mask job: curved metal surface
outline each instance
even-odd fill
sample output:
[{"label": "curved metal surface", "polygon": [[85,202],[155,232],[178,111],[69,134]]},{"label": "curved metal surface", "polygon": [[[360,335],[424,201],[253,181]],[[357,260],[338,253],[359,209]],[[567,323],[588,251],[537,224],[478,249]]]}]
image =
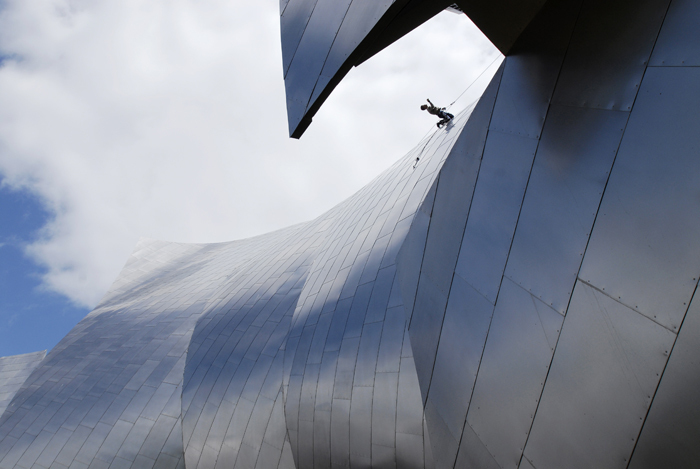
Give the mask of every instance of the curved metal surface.
[{"label": "curved metal surface", "polygon": [[243,241],[196,246],[142,239],[103,301],[34,369],[0,421],[0,467],[187,467],[191,468],[329,466],[361,461],[380,466],[426,467],[423,413],[400,294],[395,284],[395,257],[422,200],[470,113],[459,115],[448,129],[437,132],[354,196],[314,221]]},{"label": "curved metal surface", "polygon": [[[333,90],[352,67],[360,64],[454,3],[450,0],[289,0],[280,6],[282,47],[289,131],[291,137],[299,139],[311,122],[314,115]],[[458,2],[460,6],[502,52],[507,53],[528,24],[547,0],[516,1],[512,0],[486,1],[468,1]]]},{"label": "curved metal surface", "polygon": [[22,386],[31,373],[45,357],[47,352],[44,351],[12,356],[0,357],[0,420],[13,397]]},{"label": "curved metal surface", "polygon": [[[28,376],[0,419],[0,468],[204,468],[415,467],[422,468],[693,467],[697,459],[700,406],[693,393],[700,349],[696,292],[700,266],[698,174],[700,83],[697,5],[687,0],[599,1],[522,2],[523,17],[501,29],[512,50],[475,109],[459,115],[452,126],[432,135],[358,193],[314,221],[246,240],[204,246],[142,240],[106,297]],[[419,0],[389,2],[281,1],[288,98],[298,96],[297,132],[347,70],[432,14]]]}]

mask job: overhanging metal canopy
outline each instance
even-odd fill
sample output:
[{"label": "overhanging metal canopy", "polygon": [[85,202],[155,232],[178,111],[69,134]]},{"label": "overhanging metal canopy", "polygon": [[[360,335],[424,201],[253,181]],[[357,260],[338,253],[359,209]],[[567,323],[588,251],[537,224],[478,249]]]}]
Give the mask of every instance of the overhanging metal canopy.
[{"label": "overhanging metal canopy", "polygon": [[[310,124],[314,115],[332,91],[352,67],[360,64],[451,5],[456,4],[451,0],[315,0],[290,0],[281,2],[281,33],[289,131],[291,138],[299,138]],[[506,55],[518,37],[542,6],[546,0],[517,1],[513,0],[485,1],[473,1],[461,0],[457,4],[501,51]]]}]

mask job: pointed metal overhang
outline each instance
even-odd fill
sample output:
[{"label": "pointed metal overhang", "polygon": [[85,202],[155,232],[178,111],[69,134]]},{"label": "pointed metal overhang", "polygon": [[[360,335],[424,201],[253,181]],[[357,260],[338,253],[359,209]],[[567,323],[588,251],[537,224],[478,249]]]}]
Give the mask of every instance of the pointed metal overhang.
[{"label": "pointed metal overhang", "polygon": [[507,54],[514,42],[546,1],[542,0],[410,0],[280,0],[283,66],[286,92],[289,133],[292,138],[299,138],[309,126],[313,117],[325,100],[353,66],[357,66],[406,34],[453,4],[461,8],[503,53]]}]

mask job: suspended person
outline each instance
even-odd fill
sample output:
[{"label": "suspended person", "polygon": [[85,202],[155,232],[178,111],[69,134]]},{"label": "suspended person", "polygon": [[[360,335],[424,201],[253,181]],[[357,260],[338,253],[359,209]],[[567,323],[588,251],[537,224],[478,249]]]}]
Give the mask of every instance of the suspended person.
[{"label": "suspended person", "polygon": [[454,115],[446,112],[445,111],[446,108],[440,108],[436,106],[427,98],[428,105],[425,104],[421,105],[421,110],[427,110],[430,114],[438,116],[441,120],[437,124],[437,128],[442,128],[454,118]]}]

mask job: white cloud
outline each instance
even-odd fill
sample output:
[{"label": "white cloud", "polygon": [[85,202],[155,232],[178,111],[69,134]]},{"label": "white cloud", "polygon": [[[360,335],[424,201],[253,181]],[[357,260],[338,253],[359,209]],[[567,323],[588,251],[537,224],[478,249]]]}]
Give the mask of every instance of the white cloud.
[{"label": "white cloud", "polygon": [[[186,0],[32,0],[6,0],[0,18],[0,53],[7,57],[0,69],[0,171],[9,185],[36,193],[55,216],[27,252],[48,269],[43,283],[81,305],[93,306],[113,281],[139,236],[187,242],[213,242],[247,237],[313,218],[351,194],[412,147],[435,123],[417,108],[428,96],[437,104],[448,105],[498,54],[465,17],[445,12],[350,73],[330,97],[300,141],[288,139],[276,1]],[[472,92],[453,108],[459,110],[477,96]]]}]

